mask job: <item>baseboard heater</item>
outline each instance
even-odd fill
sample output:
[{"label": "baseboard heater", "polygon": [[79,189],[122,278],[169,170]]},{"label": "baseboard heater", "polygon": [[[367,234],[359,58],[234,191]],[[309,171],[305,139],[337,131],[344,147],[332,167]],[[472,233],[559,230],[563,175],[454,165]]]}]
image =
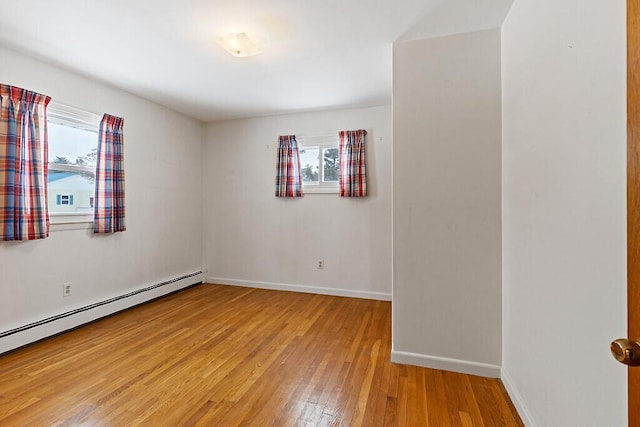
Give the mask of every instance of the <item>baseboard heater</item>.
[{"label": "baseboard heater", "polygon": [[[12,329],[0,333],[0,338],[3,338],[40,326],[68,317],[106,305],[143,293],[162,287],[203,274],[203,271],[199,271],[159,283],[109,299],[72,310],[31,323]],[[203,282],[199,281],[192,284],[193,285]]]}]

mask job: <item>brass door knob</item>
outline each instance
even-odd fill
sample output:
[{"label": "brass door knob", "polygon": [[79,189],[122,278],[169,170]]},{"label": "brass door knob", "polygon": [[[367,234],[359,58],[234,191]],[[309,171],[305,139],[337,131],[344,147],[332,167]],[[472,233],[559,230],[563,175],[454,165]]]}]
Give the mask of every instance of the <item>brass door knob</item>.
[{"label": "brass door knob", "polygon": [[611,352],[615,359],[624,364],[631,366],[640,366],[640,342],[628,339],[617,339],[611,343]]}]

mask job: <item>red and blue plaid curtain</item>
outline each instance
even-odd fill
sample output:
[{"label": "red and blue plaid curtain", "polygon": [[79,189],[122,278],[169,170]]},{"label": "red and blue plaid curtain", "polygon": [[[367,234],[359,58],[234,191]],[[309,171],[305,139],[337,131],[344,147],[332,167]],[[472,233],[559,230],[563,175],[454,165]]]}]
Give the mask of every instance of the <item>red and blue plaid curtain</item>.
[{"label": "red and blue plaid curtain", "polygon": [[50,98],[40,94],[16,87],[0,84],[0,238],[5,241],[43,239],[49,235],[49,220],[47,200],[48,148],[46,111]]},{"label": "red and blue plaid curtain", "polygon": [[365,137],[367,133],[366,130],[357,130],[353,131],[339,131],[340,144],[339,147],[340,169],[339,188],[341,197],[363,197],[367,195],[366,164]]},{"label": "red and blue plaid curtain", "polygon": [[279,141],[276,178],[276,188],[275,193],[276,197],[303,197],[301,170],[300,166],[299,151],[295,135],[279,136]]},{"label": "red and blue plaid curtain", "polygon": [[125,180],[123,150],[123,118],[104,114],[99,131],[99,141],[97,153],[97,159],[95,189],[94,218],[94,233],[109,233],[125,231]]}]

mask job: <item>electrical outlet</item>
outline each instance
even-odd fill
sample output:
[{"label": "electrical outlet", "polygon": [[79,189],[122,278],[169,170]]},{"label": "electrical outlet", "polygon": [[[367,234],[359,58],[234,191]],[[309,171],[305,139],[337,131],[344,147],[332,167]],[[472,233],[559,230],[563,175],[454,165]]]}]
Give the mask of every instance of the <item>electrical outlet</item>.
[{"label": "electrical outlet", "polygon": [[324,260],[318,260],[317,267],[319,269],[324,269]]},{"label": "electrical outlet", "polygon": [[67,297],[72,295],[72,283],[70,282],[66,282],[64,283],[63,284],[63,297]]}]

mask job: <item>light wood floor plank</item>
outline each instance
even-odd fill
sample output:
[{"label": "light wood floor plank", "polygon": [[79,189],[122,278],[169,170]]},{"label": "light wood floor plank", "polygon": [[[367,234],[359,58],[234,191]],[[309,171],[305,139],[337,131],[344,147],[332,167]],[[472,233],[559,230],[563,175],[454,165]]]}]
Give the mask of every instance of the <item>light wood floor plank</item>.
[{"label": "light wood floor plank", "polygon": [[433,426],[522,426],[521,422],[500,381],[391,363],[391,305],[387,302],[205,284],[201,284],[0,356],[0,426],[132,425],[171,426]]}]

